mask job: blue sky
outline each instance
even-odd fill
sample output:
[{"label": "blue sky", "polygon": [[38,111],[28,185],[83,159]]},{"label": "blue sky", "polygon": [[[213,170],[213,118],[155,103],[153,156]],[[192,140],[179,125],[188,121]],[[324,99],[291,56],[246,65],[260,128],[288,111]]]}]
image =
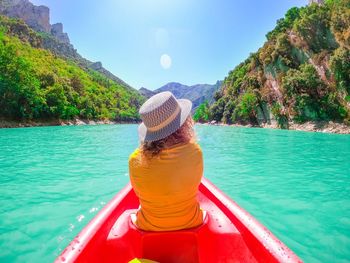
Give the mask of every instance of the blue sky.
[{"label": "blue sky", "polygon": [[51,23],[62,22],[64,26],[64,31],[68,33],[71,41],[80,54],[92,61],[101,61],[106,68],[135,88],[145,87],[152,90],[160,87],[169,82],[178,82],[189,85],[200,83],[214,84],[217,80],[222,80],[237,64],[246,59],[249,54],[258,50],[264,42],[266,33],[274,28],[277,19],[283,17],[286,11],[293,6],[302,6],[307,4],[308,0],[172,0],[34,0],[30,0],[35,4],[42,4],[51,8]]}]

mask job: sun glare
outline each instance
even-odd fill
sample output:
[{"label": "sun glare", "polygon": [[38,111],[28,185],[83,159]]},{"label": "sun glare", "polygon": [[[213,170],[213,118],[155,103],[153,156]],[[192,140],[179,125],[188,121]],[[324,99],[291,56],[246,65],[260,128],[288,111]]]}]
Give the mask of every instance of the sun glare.
[{"label": "sun glare", "polygon": [[172,64],[172,60],[170,56],[167,54],[163,54],[160,58],[160,62],[161,66],[165,69],[169,69],[170,68]]}]

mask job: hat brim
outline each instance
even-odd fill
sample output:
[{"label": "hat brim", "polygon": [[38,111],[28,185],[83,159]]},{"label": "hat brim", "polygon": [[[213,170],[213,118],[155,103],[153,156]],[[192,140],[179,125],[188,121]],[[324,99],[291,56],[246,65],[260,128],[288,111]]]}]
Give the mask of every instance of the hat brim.
[{"label": "hat brim", "polygon": [[192,107],[192,103],[190,100],[184,99],[177,99],[178,103],[180,107],[180,112],[174,120],[164,127],[157,131],[152,132],[147,130],[147,127],[142,123],[139,125],[138,130],[139,138],[141,142],[150,142],[159,140],[165,138],[173,133],[181,127],[184,123],[189,115],[190,115]]}]

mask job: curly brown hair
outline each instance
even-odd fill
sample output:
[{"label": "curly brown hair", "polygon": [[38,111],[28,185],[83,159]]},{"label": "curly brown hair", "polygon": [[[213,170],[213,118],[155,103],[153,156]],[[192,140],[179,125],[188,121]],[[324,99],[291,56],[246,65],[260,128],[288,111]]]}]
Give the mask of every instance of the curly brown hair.
[{"label": "curly brown hair", "polygon": [[164,149],[169,148],[177,144],[186,143],[190,141],[195,138],[195,135],[193,127],[194,126],[194,122],[191,116],[192,115],[190,115],[179,129],[170,135],[165,138],[156,141],[150,142],[143,142],[140,147],[141,151],[147,156],[149,157],[153,157],[157,155]]}]

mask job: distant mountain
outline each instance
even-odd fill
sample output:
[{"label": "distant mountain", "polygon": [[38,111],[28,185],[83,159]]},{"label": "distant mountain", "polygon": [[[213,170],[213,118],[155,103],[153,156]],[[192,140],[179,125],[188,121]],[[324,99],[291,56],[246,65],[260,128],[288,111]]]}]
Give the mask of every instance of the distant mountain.
[{"label": "distant mountain", "polygon": [[213,100],[214,93],[219,90],[222,84],[222,81],[217,81],[214,85],[206,84],[198,84],[190,86],[175,82],[171,82],[153,91],[151,91],[145,88],[141,88],[139,91],[140,94],[148,98],[158,93],[166,91],[170,91],[174,94],[176,98],[184,99],[188,99],[192,101],[193,105],[193,109],[196,109],[199,105],[205,101],[212,102]]},{"label": "distant mountain", "polygon": [[149,98],[156,94],[156,92],[149,90],[143,87],[138,90],[141,95],[147,98]]},{"label": "distant mountain", "polygon": [[104,68],[103,67],[101,62],[92,62],[82,57],[70,42],[68,34],[63,32],[63,23],[50,24],[50,11],[48,7],[44,6],[37,6],[33,4],[28,0],[0,0],[0,15],[4,15],[8,17],[21,19],[30,27],[41,34],[42,40],[42,47],[49,50],[54,54],[66,59],[72,60],[82,68],[95,70],[108,78],[129,89],[135,90],[132,87],[116,76]]}]

